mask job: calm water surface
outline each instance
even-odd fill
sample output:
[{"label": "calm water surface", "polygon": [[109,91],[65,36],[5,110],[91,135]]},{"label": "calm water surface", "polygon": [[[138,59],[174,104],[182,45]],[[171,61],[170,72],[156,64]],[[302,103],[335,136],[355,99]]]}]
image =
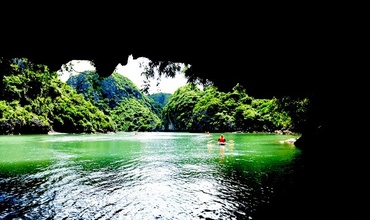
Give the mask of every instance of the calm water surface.
[{"label": "calm water surface", "polygon": [[274,197],[295,184],[294,174],[301,151],[293,145],[279,142],[296,136],[265,134],[225,134],[228,143],[225,147],[216,145],[219,134],[189,133],[128,133],[110,134],[76,134],[0,136],[0,219],[181,219],[253,219],[254,213],[262,206],[269,203]]}]

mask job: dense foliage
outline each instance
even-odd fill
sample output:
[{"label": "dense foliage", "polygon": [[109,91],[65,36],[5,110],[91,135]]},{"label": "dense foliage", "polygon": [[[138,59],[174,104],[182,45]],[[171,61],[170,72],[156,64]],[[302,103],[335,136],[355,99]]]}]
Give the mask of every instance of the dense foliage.
[{"label": "dense foliage", "polygon": [[79,93],[83,94],[84,97],[112,118],[117,127],[118,131],[147,131],[160,130],[162,125],[160,117],[162,109],[157,102],[145,95],[127,78],[117,73],[113,73],[109,77],[103,78],[98,75],[95,71],[87,71],[71,77],[66,82]]},{"label": "dense foliage", "polygon": [[154,94],[149,94],[148,96],[152,99],[157,103],[158,103],[161,108],[162,110],[167,103],[168,103],[169,99],[172,95],[173,94],[167,93],[156,93]]},{"label": "dense foliage", "polygon": [[255,132],[300,132],[301,126],[305,120],[304,114],[307,110],[309,102],[308,98],[302,99],[294,99],[287,97],[283,99],[255,99],[247,95],[246,91],[241,85],[236,85],[231,92],[226,93],[218,91],[217,87],[209,86],[202,90],[200,90],[196,87],[189,84],[178,89],[170,98],[162,113],[165,129],[183,131],[232,131]]},{"label": "dense foliage", "polygon": [[100,77],[95,71],[87,71],[71,77],[65,83],[60,80],[56,72],[50,72],[47,66],[34,64],[25,59],[13,59],[9,61],[0,59],[1,68],[7,68],[1,82],[0,107],[0,134],[12,134],[47,133],[51,131],[71,133],[86,133],[120,131],[157,131],[161,130],[182,131],[230,131],[253,132],[301,132],[302,126],[306,120],[305,116],[310,103],[308,98],[299,98],[285,97],[281,99],[258,99],[248,96],[247,92],[242,86],[237,85],[229,92],[220,92],[216,87],[209,85],[201,89],[191,84],[179,88],[173,95],[161,93],[146,95],[141,91],[127,78],[117,73],[105,78]]},{"label": "dense foliage", "polygon": [[75,133],[80,133],[85,132],[89,133],[96,132],[106,132],[115,130],[114,123],[112,123],[111,118],[105,114],[90,102],[85,100],[83,96],[66,84],[60,81],[56,72],[50,72],[47,66],[32,63],[25,59],[14,59],[10,64],[7,72],[3,77],[1,85],[2,89],[0,103],[0,134],[22,134],[45,133],[52,131]]}]

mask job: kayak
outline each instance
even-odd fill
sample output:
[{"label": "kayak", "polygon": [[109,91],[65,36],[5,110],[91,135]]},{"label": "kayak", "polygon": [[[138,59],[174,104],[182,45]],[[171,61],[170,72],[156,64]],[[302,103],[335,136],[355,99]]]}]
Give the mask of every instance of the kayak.
[{"label": "kayak", "polygon": [[226,142],[218,142],[219,145],[226,145]]}]

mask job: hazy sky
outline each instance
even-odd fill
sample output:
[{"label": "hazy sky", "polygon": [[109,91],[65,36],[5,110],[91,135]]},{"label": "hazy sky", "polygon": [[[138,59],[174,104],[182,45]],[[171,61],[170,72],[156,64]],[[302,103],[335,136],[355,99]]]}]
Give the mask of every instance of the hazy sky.
[{"label": "hazy sky", "polygon": [[[141,76],[141,72],[143,71],[144,67],[140,67],[140,62],[145,64],[150,61],[146,58],[140,58],[134,59],[129,55],[127,64],[124,66],[120,64],[117,65],[116,70],[117,73],[121,74],[129,79],[140,89],[143,83],[145,77]],[[157,80],[153,79],[149,92],[151,94],[160,92],[173,94],[179,87],[186,85],[187,80],[183,74],[178,73],[175,78],[168,78],[162,77],[160,84],[158,88],[156,86],[156,81]],[[58,73],[62,73],[61,80],[65,82],[68,78],[70,74],[74,75],[80,72],[87,70],[95,70],[95,67],[91,65],[89,61],[81,60],[74,60],[69,62],[73,63],[73,67],[77,72],[71,72],[61,71]]]}]

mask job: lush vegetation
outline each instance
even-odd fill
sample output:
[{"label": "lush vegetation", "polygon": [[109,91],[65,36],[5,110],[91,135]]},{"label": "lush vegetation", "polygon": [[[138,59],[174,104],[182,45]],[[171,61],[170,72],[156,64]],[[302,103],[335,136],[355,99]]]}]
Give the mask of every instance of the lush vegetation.
[{"label": "lush vegetation", "polygon": [[178,89],[171,97],[164,109],[162,114],[164,125],[166,129],[182,131],[232,131],[255,132],[299,132],[305,120],[305,116],[309,102],[309,98],[299,99],[294,99],[287,97],[280,99],[255,99],[247,95],[246,91],[241,85],[236,85],[231,92],[226,93],[218,91],[217,87],[209,86],[202,90],[189,84]]},{"label": "lush vegetation", "polygon": [[157,103],[158,103],[161,109],[163,109],[166,104],[168,103],[169,99],[172,95],[173,94],[167,93],[157,93],[153,94],[149,94],[148,96],[152,99]]},{"label": "lush vegetation", "polygon": [[247,92],[242,86],[237,85],[229,92],[220,92],[216,87],[207,86],[202,90],[191,84],[179,88],[173,95],[160,93],[158,94],[146,95],[141,91],[127,78],[117,73],[105,78],[100,77],[95,71],[87,71],[75,76],[70,77],[66,83],[60,81],[56,72],[50,72],[47,66],[32,63],[25,59],[13,59],[9,61],[0,58],[0,65],[6,70],[1,82],[0,111],[0,134],[14,134],[47,133],[51,131],[71,133],[83,133],[129,131],[162,131],[166,130],[177,131],[231,131],[254,132],[300,132],[305,121],[305,116],[310,103],[308,98],[298,99],[290,97],[266,99],[258,99],[248,96]]},{"label": "lush vegetation", "polygon": [[117,73],[113,73],[110,77],[102,78],[94,71],[87,71],[71,77],[66,82],[79,93],[105,113],[112,119],[116,126],[118,131],[149,131],[160,130],[162,126],[162,123],[160,118],[162,109],[157,102],[145,95],[127,78]]},{"label": "lush vegetation", "polygon": [[78,133],[107,132],[116,130],[115,126],[110,117],[89,101],[85,100],[83,96],[66,84],[60,81],[56,72],[50,72],[47,66],[32,63],[25,59],[14,59],[8,66],[7,71],[2,80],[2,89],[0,99],[0,134],[28,134],[47,133],[54,130],[59,132]]}]

